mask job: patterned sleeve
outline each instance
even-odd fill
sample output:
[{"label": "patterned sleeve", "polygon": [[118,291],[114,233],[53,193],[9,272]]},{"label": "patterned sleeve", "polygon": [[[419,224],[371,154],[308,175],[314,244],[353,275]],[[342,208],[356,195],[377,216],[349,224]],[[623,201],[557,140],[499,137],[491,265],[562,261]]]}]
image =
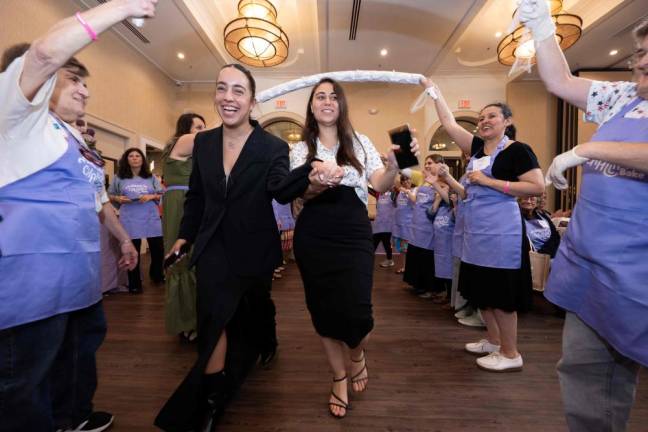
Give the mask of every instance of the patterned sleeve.
[{"label": "patterned sleeve", "polygon": [[585,116],[585,121],[601,124],[608,120],[618,112],[624,106],[636,96],[636,84],[629,82],[623,82],[593,81],[589,91]]},{"label": "patterned sleeve", "polygon": [[371,141],[367,136],[359,134],[359,139],[361,144],[363,148],[366,153],[366,164],[365,162],[366,177],[368,180],[372,176],[374,172],[384,167],[383,163],[380,158],[380,155],[375,147]]},{"label": "patterned sleeve", "polygon": [[306,145],[303,141],[295,144],[290,151],[289,157],[290,159],[290,169],[292,170],[304,164],[306,160],[308,154],[308,150]]}]

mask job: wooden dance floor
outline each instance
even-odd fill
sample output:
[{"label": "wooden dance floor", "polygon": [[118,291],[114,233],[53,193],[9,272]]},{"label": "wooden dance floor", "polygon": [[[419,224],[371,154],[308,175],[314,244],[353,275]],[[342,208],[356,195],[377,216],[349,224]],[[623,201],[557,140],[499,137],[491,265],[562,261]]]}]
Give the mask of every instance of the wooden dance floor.
[{"label": "wooden dance floor", "polygon": [[[273,286],[273,296],[277,306],[279,349],[277,358],[268,370],[255,369],[222,420],[219,430],[230,432],[290,431],[295,432],[346,431],[361,432],[392,431],[396,432],[417,431],[451,432],[468,431],[554,432],[567,430],[562,411],[555,365],[560,356],[561,320],[539,296],[536,300],[539,309],[520,318],[519,346],[525,361],[524,372],[501,374],[483,372],[475,366],[475,357],[463,351],[463,343],[480,339],[483,331],[458,325],[451,314],[430,301],[417,298],[405,291],[399,275],[376,266],[374,294],[375,327],[367,354],[370,379],[368,390],[360,395],[349,394],[353,407],[342,421],[328,415],[327,405],[331,376],[319,341],[311,325],[297,268],[292,262]],[[154,416],[188,370],[194,359],[194,345],[181,344],[177,338],[166,334],[164,328],[164,287],[145,284],[143,295],[134,296],[124,293],[106,296],[105,303],[109,329],[107,338],[99,353],[99,386],[94,409],[110,411],[117,417],[112,430],[118,432],[152,431]],[[628,431],[648,431],[648,375],[643,369]]]}]

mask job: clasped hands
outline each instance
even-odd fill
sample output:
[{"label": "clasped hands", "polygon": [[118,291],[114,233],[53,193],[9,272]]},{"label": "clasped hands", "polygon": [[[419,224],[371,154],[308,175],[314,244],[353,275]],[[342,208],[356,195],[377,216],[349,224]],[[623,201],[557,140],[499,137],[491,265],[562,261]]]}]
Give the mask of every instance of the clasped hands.
[{"label": "clasped hands", "polygon": [[423,170],[424,175],[424,179],[427,183],[432,184],[436,183],[440,178],[446,178],[450,173],[449,168],[446,164],[440,163],[436,163],[428,169]]},{"label": "clasped hands", "polygon": [[336,164],[334,161],[315,161],[311,163],[312,169],[309,175],[309,180],[312,185],[321,189],[331,188],[335,186],[339,185],[344,175],[344,169]]}]

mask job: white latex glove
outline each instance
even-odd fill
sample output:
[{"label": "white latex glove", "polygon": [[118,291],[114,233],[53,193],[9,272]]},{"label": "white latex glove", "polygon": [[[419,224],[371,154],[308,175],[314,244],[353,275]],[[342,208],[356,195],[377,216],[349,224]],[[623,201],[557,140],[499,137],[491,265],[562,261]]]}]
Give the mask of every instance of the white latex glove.
[{"label": "white latex glove", "polygon": [[577,146],[572,149],[555,157],[550,166],[545,177],[545,182],[547,186],[553,183],[556,189],[563,190],[567,188],[568,183],[563,173],[568,169],[582,164],[590,160],[580,156],[576,153]]},{"label": "white latex glove", "polygon": [[533,38],[537,42],[541,41],[554,36],[556,29],[552,19],[547,0],[519,0],[518,13],[519,20],[531,31]]}]

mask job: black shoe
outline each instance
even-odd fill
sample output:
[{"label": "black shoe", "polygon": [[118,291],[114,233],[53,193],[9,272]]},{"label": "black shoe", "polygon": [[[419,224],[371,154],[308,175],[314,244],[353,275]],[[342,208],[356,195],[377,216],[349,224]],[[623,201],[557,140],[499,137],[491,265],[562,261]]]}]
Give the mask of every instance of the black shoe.
[{"label": "black shoe", "polygon": [[132,294],[141,294],[143,291],[142,287],[137,287],[139,288],[129,288],[129,293]]},{"label": "black shoe", "polygon": [[215,374],[207,375],[207,380],[205,384],[207,388],[208,395],[206,399],[206,414],[199,430],[202,432],[212,432],[216,430],[217,423],[222,415],[229,400],[229,386],[227,378],[224,372]]},{"label": "black shoe", "polygon": [[269,367],[269,366],[275,358],[277,350],[276,344],[273,348],[267,351],[263,351],[260,355],[260,365],[265,368],[265,367]]},{"label": "black shoe", "polygon": [[109,428],[112,424],[114,420],[114,416],[111,413],[98,411],[90,414],[89,418],[74,429],[75,432],[100,432],[105,430]]}]

